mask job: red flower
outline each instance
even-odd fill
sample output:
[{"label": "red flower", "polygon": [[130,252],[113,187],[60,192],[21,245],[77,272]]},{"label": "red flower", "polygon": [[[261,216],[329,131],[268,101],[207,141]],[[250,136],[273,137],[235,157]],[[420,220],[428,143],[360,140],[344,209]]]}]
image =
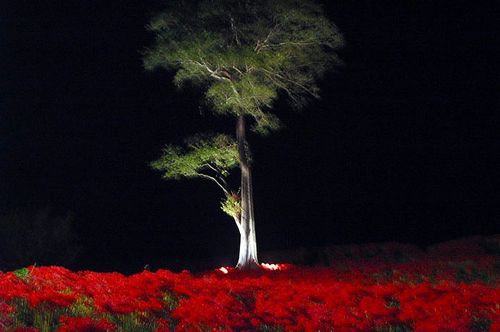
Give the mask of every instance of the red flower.
[{"label": "red flower", "polygon": [[62,326],[57,329],[57,332],[102,332],[115,331],[116,327],[111,323],[105,319],[95,320],[89,317],[75,317],[61,316],[59,320]]},{"label": "red flower", "polygon": [[[475,260],[449,262],[436,254],[435,259],[426,261],[422,253],[409,263],[391,264],[369,257],[376,247],[367,245],[353,248],[370,259],[354,261],[343,258],[339,267],[323,268],[304,268],[289,266],[281,270],[238,271],[231,269],[225,274],[218,270],[198,275],[187,272],[177,273],[161,270],[154,273],[146,271],[130,276],[118,273],[72,272],[60,267],[28,267],[28,274],[0,273],[0,330],[13,330],[12,316],[27,302],[35,310],[52,311],[55,315],[60,309],[75,306],[92,317],[60,317],[59,331],[109,331],[121,328],[101,318],[107,315],[124,315],[133,314],[151,325],[155,324],[157,332],[166,332],[175,326],[176,332],[209,329],[252,331],[264,328],[282,328],[287,331],[326,331],[334,329],[341,331],[368,331],[389,329],[393,326],[407,325],[417,331],[469,331],[472,326],[490,324],[490,331],[500,331],[499,312],[500,291],[493,281],[490,285],[476,279],[494,281],[497,277],[494,258],[475,256]],[[386,246],[381,254],[388,256],[399,247]],[[436,252],[450,252],[445,246]],[[331,252],[339,257],[341,253]]]}]

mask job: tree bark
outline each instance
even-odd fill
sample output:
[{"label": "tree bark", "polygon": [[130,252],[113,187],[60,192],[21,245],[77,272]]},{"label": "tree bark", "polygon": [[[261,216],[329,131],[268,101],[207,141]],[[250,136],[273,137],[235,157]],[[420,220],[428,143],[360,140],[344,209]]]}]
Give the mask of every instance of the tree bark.
[{"label": "tree bark", "polygon": [[238,262],[236,268],[241,269],[251,269],[259,266],[257,255],[257,249],[253,202],[252,178],[251,167],[250,152],[248,143],[246,139],[246,127],[244,115],[240,115],[237,122],[236,133],[238,144],[239,159],[241,174],[240,203],[241,209],[240,222],[238,226],[240,234],[240,245]]}]

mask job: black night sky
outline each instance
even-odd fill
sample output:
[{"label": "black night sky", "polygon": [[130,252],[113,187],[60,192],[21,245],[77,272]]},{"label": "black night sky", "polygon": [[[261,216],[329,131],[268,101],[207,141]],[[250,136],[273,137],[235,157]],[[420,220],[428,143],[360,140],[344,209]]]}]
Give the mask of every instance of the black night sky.
[{"label": "black night sky", "polygon": [[[330,1],[326,7],[329,15],[343,33],[347,44],[340,54],[345,66],[322,81],[322,99],[312,103],[300,113],[289,111],[286,102],[279,101],[275,108],[287,128],[266,138],[252,136],[257,234],[260,250],[385,241],[409,242],[421,245],[459,237],[498,233],[500,213],[500,108],[498,89],[498,35],[493,26],[497,18],[494,8],[464,6],[437,1],[401,1],[385,2],[367,0],[359,1]],[[200,91],[174,89],[171,72],[146,72],[142,67],[141,50],[152,43],[152,37],[144,28],[153,13],[163,8],[160,0],[119,1],[115,0],[13,1],[1,10],[0,113],[0,212],[49,207],[57,214],[73,213],[79,242],[83,249],[74,267],[100,270],[139,271],[147,263],[155,267],[177,268],[191,261],[226,255],[236,262],[239,236],[233,221],[219,210],[219,189],[201,179],[166,183],[147,164],[158,156],[164,143],[180,143],[188,135],[217,126],[232,134],[234,120],[214,117],[207,109],[199,108]]]}]

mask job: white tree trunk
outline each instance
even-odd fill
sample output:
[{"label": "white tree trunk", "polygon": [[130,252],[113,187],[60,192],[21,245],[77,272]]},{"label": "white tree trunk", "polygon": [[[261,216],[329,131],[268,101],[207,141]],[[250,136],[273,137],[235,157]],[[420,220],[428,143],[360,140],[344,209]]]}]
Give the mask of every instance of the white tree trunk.
[{"label": "white tree trunk", "polygon": [[246,139],[246,132],[244,116],[239,116],[236,129],[238,144],[241,174],[241,195],[240,202],[241,208],[240,221],[238,225],[240,236],[240,246],[238,263],[236,267],[239,269],[248,269],[255,268],[259,266],[257,255],[257,247],[255,225],[253,203],[252,179],[248,141]]}]

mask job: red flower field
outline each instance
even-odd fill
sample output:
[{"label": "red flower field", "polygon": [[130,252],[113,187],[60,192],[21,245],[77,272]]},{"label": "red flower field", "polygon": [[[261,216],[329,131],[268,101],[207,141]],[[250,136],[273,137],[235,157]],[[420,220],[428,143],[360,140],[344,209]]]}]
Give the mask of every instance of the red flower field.
[{"label": "red flower field", "polygon": [[415,255],[404,262],[397,263],[375,256],[369,259],[339,258],[338,263],[328,267],[301,267],[290,265],[268,266],[259,271],[242,272],[224,268],[200,274],[186,272],[174,273],[167,270],[147,271],[128,276],[117,273],[73,272],[61,267],[29,267],[12,272],[0,273],[0,331],[207,331],[211,330],[234,331],[462,331],[500,331],[500,292],[498,288],[498,255],[478,249],[473,242],[445,247],[426,255]]}]

